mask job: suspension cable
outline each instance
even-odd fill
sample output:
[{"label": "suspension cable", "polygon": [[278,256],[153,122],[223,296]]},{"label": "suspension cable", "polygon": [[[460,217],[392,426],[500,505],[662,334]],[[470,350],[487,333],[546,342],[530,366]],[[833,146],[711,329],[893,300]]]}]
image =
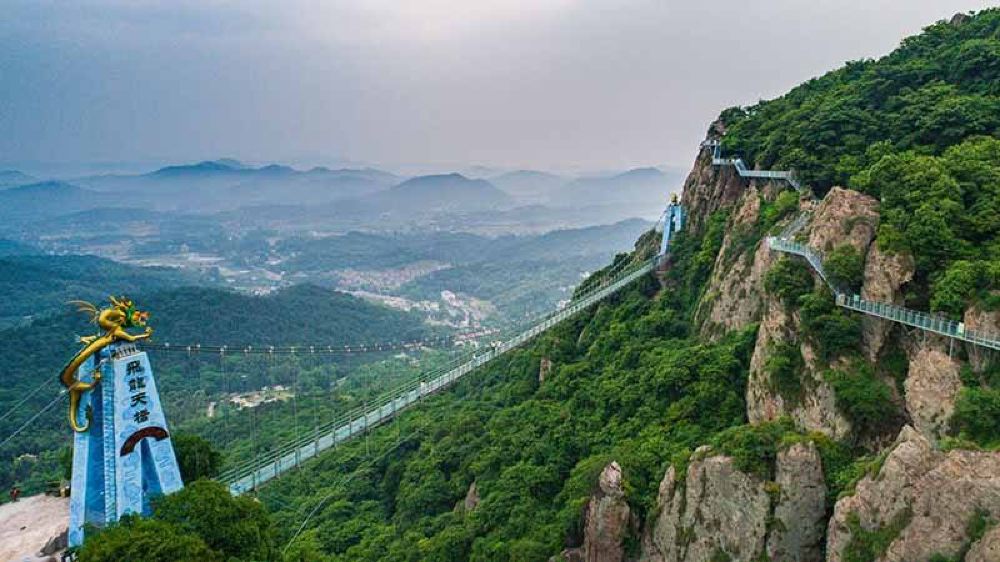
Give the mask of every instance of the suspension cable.
[{"label": "suspension cable", "polygon": [[16,404],[4,413],[0,418],[0,423],[15,412],[15,411],[43,388],[51,383],[52,379],[47,378],[43,382],[25,396]]},{"label": "suspension cable", "polygon": [[67,391],[63,388],[56,397],[24,423],[10,435],[0,443],[0,448],[1,448],[17,436],[34,422],[39,417],[60,401],[67,395]]}]

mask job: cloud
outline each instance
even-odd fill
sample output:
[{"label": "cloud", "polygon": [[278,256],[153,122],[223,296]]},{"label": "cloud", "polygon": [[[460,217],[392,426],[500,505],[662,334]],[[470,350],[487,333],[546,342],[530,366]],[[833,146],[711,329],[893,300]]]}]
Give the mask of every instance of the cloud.
[{"label": "cloud", "polygon": [[980,0],[763,0],[749,4],[741,0],[469,0],[109,1],[8,0],[0,28],[0,165],[30,161],[141,160],[173,161],[230,155],[253,161],[286,161],[315,164],[349,160],[380,164],[439,163],[441,167],[474,163],[518,167],[594,169],[668,163],[687,166],[708,123],[723,107],[769,97],[851,59],[884,55],[904,36],[955,12],[986,7]]}]

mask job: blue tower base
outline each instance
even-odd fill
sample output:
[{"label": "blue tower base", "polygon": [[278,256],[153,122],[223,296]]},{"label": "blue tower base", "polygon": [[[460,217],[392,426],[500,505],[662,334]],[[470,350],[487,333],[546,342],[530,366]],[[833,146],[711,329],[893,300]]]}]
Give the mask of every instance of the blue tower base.
[{"label": "blue tower base", "polygon": [[87,431],[75,433],[68,541],[71,547],[83,544],[85,526],[103,527],[126,514],[149,515],[151,511],[150,498],[178,491],[183,485],[148,356],[129,343],[118,343],[107,347],[80,368],[78,375],[80,380],[92,382],[95,369],[101,372],[102,380],[81,399],[78,420],[91,419]]}]

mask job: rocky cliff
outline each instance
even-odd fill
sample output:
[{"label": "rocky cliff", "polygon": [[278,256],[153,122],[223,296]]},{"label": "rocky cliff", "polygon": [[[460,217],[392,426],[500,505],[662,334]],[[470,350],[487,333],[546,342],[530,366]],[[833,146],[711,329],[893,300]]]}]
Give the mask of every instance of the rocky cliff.
[{"label": "rocky cliff", "polygon": [[779,452],[774,469],[775,478],[772,482],[739,470],[731,457],[713,453],[709,447],[698,448],[687,470],[686,478],[679,478],[675,467],[670,465],[661,484],[654,517],[643,535],[640,559],[652,562],[671,562],[712,560],[757,561],[766,557],[773,560],[804,561],[820,560],[825,516],[824,500],[826,492],[820,457],[812,442],[799,442]]},{"label": "rocky cliff", "polygon": [[[796,237],[825,256],[835,253],[858,257],[856,285],[849,289],[872,301],[903,305],[915,273],[915,258],[906,252],[888,251],[878,245],[880,207],[878,199],[838,186],[816,201],[807,193],[790,198],[788,185],[743,180],[728,166],[712,166],[709,150],[702,150],[686,180],[682,200],[690,215],[686,236],[705,237],[718,221],[725,221],[722,242],[694,311],[695,331],[705,340],[717,340],[732,331],[758,325],[746,386],[746,417],[751,426],[767,422],[791,423],[795,437],[778,449],[767,476],[741,470],[735,459],[707,446],[697,449],[686,465],[669,464],[661,483],[656,504],[642,522],[638,559],[659,562],[715,560],[749,561],[1000,560],[1000,532],[993,525],[1000,517],[1000,453],[956,449],[951,420],[963,385],[963,369],[980,374],[990,369],[990,354],[895,324],[837,309],[818,320],[858,327],[854,341],[842,348],[815,337],[816,312],[766,289],[768,275],[780,260],[789,260],[812,281],[800,289],[821,296],[827,286],[803,259],[781,256],[770,250],[764,237],[783,228],[804,211],[811,216]],[[621,561],[630,555],[624,549],[632,515],[618,485],[606,486],[604,473],[600,487],[587,506],[584,547],[566,553],[568,558]],[[1000,313],[971,307],[963,316],[967,327],[1000,331]],[[880,390],[879,399],[863,410],[849,394],[856,388]],[[709,136],[725,131],[716,122]],[[869,387],[851,386],[862,378]]]}]

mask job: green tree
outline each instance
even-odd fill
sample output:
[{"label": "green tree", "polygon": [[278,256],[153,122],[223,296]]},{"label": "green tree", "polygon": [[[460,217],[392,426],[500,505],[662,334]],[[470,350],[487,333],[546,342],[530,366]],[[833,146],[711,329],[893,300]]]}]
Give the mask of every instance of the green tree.
[{"label": "green tree", "polygon": [[171,438],[183,481],[188,484],[202,478],[213,478],[218,474],[222,460],[220,452],[207,440],[197,435],[182,433],[175,433]]},{"label": "green tree", "polygon": [[845,290],[858,291],[863,281],[864,259],[860,252],[851,244],[843,244],[836,247],[824,257],[823,266],[828,278],[833,285]]},{"label": "green tree", "polygon": [[233,497],[224,485],[213,481],[199,480],[176,493],[160,498],[154,506],[154,518],[174,525],[185,532],[200,536],[208,546],[230,559],[262,561],[278,559],[279,555],[275,545],[275,530],[266,510],[260,503],[247,496]]},{"label": "green tree", "polygon": [[985,447],[992,447],[1000,443],[1000,389],[986,388],[962,388],[956,401],[952,422],[953,429],[957,430],[960,436],[966,439],[970,439]]},{"label": "green tree", "polygon": [[126,516],[118,524],[113,525],[93,536],[88,537],[79,552],[79,562],[114,562],[118,561],[169,562],[185,561],[196,562],[222,562],[225,557],[210,549],[200,537],[192,534],[178,526],[167,522]]}]

